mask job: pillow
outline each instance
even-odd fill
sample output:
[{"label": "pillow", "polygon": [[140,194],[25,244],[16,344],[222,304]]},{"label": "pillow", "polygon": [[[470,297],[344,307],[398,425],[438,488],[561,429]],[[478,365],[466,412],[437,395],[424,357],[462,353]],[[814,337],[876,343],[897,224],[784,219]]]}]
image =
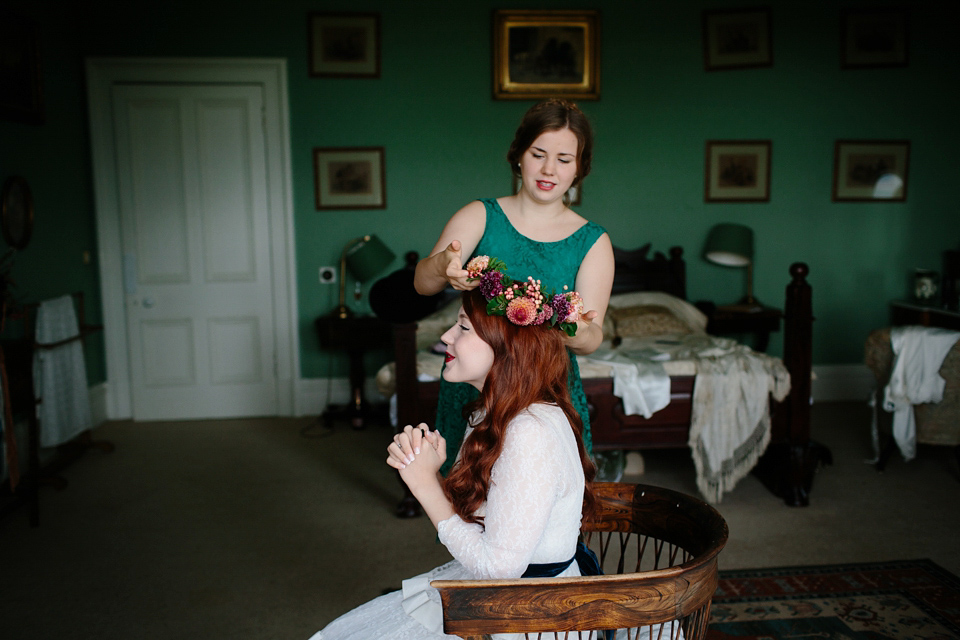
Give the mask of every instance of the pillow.
[{"label": "pillow", "polygon": [[457,297],[435,312],[419,321],[416,334],[416,347],[418,351],[431,349],[440,339],[443,334],[456,322],[461,304],[460,296]]},{"label": "pillow", "polygon": [[708,319],[701,311],[687,301],[663,292],[632,292],[611,296],[609,304],[608,315],[625,308],[652,305],[664,307],[690,329],[686,332],[699,333],[705,333]]},{"label": "pillow", "polygon": [[622,338],[629,337],[644,337],[667,334],[687,334],[692,333],[692,329],[672,312],[669,308],[659,305],[639,305],[618,309],[612,309],[611,314],[615,328],[615,335]]}]

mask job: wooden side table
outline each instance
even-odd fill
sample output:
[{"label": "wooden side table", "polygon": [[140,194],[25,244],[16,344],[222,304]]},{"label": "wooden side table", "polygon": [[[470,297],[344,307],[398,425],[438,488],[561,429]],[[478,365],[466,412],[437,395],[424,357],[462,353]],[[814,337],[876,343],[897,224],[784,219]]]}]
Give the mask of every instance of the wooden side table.
[{"label": "wooden side table", "polygon": [[891,324],[895,326],[910,325],[918,325],[956,330],[960,330],[960,311],[950,310],[908,301],[891,301],[890,306]]},{"label": "wooden side table", "polygon": [[328,406],[322,416],[327,427],[331,427],[333,419],[337,417],[345,417],[349,419],[352,427],[356,429],[364,428],[364,420],[372,415],[372,409],[365,397],[364,391],[365,373],[363,359],[366,350],[388,347],[390,343],[392,334],[390,325],[374,316],[349,316],[344,318],[334,315],[325,315],[316,319],[315,324],[321,346],[325,349],[337,349],[346,351],[349,357],[349,376],[351,392],[351,402],[343,406]]},{"label": "wooden side table", "polygon": [[745,333],[752,333],[755,337],[755,349],[762,352],[766,351],[769,341],[769,334],[780,330],[780,325],[783,314],[781,310],[770,307],[761,307],[756,311],[735,307],[727,307],[719,306],[709,316],[709,322],[707,328],[708,334],[719,335]]}]

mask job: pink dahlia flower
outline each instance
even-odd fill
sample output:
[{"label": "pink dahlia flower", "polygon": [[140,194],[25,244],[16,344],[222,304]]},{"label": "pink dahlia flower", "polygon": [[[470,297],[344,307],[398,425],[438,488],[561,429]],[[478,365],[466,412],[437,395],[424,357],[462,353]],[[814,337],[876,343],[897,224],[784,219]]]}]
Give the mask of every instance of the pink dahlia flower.
[{"label": "pink dahlia flower", "polygon": [[506,312],[507,318],[513,323],[520,326],[526,326],[534,323],[537,317],[537,311],[536,306],[533,301],[525,297],[520,297],[511,300],[507,307]]}]

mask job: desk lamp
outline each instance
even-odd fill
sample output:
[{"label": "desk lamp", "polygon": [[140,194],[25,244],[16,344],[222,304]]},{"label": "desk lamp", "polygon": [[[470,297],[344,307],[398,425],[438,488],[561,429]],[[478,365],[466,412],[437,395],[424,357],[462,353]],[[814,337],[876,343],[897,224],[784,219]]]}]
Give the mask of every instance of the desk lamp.
[{"label": "desk lamp", "polygon": [[340,278],[339,305],[334,314],[341,319],[349,317],[354,313],[345,303],[345,279],[347,268],[358,283],[366,282],[375,276],[392,262],[396,255],[375,235],[371,234],[351,240],[344,248],[341,256],[340,267]]},{"label": "desk lamp", "polygon": [[745,225],[730,223],[723,223],[715,226],[710,230],[703,253],[705,259],[716,264],[733,267],[747,267],[747,294],[737,305],[725,305],[717,308],[728,310],[738,310],[745,311],[758,310],[763,307],[753,296],[753,231]]}]

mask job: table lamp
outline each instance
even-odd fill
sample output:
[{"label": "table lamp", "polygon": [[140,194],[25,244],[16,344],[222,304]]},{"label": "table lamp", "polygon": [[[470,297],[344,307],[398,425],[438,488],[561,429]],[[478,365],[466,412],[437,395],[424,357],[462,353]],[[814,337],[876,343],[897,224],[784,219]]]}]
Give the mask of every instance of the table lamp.
[{"label": "table lamp", "polygon": [[340,278],[339,305],[334,314],[343,319],[351,316],[354,312],[345,304],[345,287],[346,273],[348,269],[358,283],[366,282],[375,276],[392,262],[396,256],[376,235],[371,234],[351,240],[343,249],[340,264]]},{"label": "table lamp", "polygon": [[732,223],[724,223],[714,226],[709,232],[703,254],[705,259],[716,264],[733,267],[747,267],[747,294],[737,305],[726,305],[717,308],[733,310],[757,310],[763,307],[753,296],[753,233],[751,229],[744,225]]}]

